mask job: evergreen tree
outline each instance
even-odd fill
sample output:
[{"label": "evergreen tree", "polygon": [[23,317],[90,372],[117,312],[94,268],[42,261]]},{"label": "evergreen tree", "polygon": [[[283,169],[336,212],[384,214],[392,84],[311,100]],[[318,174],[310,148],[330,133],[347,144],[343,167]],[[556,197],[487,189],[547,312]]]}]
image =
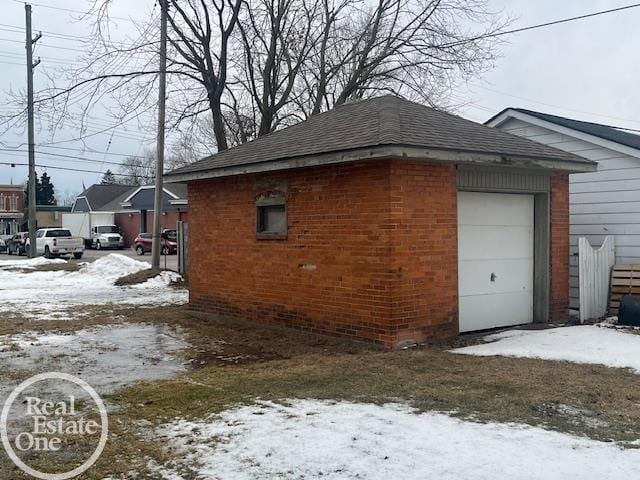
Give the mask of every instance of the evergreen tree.
[{"label": "evergreen tree", "polygon": [[[42,188],[40,179],[36,174],[35,179],[36,189],[36,205],[37,205],[41,204],[40,199]],[[25,183],[25,208],[28,208],[29,204],[29,183],[28,178]]]},{"label": "evergreen tree", "polygon": [[54,191],[54,186],[50,178],[46,172],[43,172],[36,188],[36,205],[55,205],[56,203]]},{"label": "evergreen tree", "polygon": [[117,183],[117,181],[114,173],[109,169],[107,169],[105,173],[103,175],[101,182],[102,185],[112,185]]}]

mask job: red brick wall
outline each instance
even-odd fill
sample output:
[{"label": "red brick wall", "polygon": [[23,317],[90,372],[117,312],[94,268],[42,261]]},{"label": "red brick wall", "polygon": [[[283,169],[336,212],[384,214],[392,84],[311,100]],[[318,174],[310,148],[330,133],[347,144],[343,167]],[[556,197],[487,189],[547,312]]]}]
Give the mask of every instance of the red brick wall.
[{"label": "red brick wall", "polygon": [[[388,344],[390,327],[389,216],[389,161],[292,170],[276,174],[249,175],[189,183],[190,227],[190,305],[196,310],[287,326],[317,333],[336,335]],[[288,205],[288,240],[257,240],[255,232],[255,196],[271,190],[286,191]]]},{"label": "red brick wall", "polygon": [[[5,205],[0,205],[0,210],[6,210],[14,212],[23,212],[25,205],[25,196],[22,187],[16,186],[0,186],[0,192],[4,197]],[[17,197],[17,207],[15,210],[11,209],[11,204],[8,199],[15,196]]]},{"label": "red brick wall", "polygon": [[392,305],[392,321],[396,335],[395,342],[410,339],[415,341],[453,336],[458,334],[457,289],[457,201],[456,170],[453,164],[429,164],[396,160],[391,163],[391,212],[396,228],[392,230],[391,247],[391,270],[397,277],[394,285]]},{"label": "red brick wall", "polygon": [[[342,336],[392,346],[404,340],[422,340],[452,336],[458,333],[457,278],[457,202],[456,171],[454,165],[388,160],[196,181],[189,184],[190,226],[190,305],[197,311],[291,327],[316,333]],[[552,270],[551,299],[552,319],[566,314],[568,302],[568,188],[567,175],[553,177],[551,201],[552,235],[551,256]],[[255,233],[255,199],[263,192],[278,190],[286,192],[289,230],[287,240],[257,240]]]},{"label": "red brick wall", "polygon": [[550,297],[550,310],[549,314],[550,320],[562,320],[567,318],[569,305],[569,190],[568,174],[553,174],[551,181],[550,209],[551,213],[551,274]]},{"label": "red brick wall", "polygon": [[[339,335],[391,346],[404,339],[420,340],[430,337],[455,335],[457,331],[456,188],[454,166],[412,163],[401,161],[372,162],[193,182],[189,185],[190,223],[190,304],[195,310],[283,325],[322,334]],[[255,197],[267,190],[286,190],[289,228],[287,240],[256,240],[255,235]]]}]

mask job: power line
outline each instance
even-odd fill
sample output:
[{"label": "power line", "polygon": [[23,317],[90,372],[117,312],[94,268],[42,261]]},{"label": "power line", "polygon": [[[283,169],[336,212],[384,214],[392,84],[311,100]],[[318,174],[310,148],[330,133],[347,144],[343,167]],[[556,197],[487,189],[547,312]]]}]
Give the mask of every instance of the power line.
[{"label": "power line", "polygon": [[[85,15],[94,16],[99,16],[99,14],[91,12],[85,12],[78,10],[71,9],[40,4],[31,1],[29,2],[32,6],[36,6],[42,8],[46,8],[55,10],[81,14],[87,16]],[[109,16],[110,19],[114,19],[132,22],[135,23],[135,20],[129,18],[113,16]],[[14,0],[14,2],[19,3],[24,3],[20,0]]]},{"label": "power line", "polygon": [[[51,57],[43,56],[45,57],[40,57],[42,60],[57,63],[74,64],[73,59],[67,58],[67,59],[55,57]],[[0,56],[5,56],[13,58],[14,57],[21,57],[22,59],[23,55],[16,53],[0,50]]]},{"label": "power line", "polygon": [[[492,89],[479,85],[471,84],[472,87],[478,88],[501,95],[542,105],[566,111],[591,115],[623,121],[635,123],[640,123],[640,120],[635,120],[587,111],[573,109],[532,99],[511,94]],[[635,131],[640,131],[640,130],[636,130],[618,126],[613,128]]]},{"label": "power line", "polygon": [[438,47],[443,48],[461,45],[477,40],[488,38],[492,38],[541,28],[574,21],[617,12],[640,7],[640,3],[638,3],[620,7],[567,18],[547,22],[510,30],[481,35],[460,41],[452,42],[448,44],[441,45]]},{"label": "power line", "polygon": [[[39,44],[39,48],[49,48],[60,49],[66,51],[71,51],[83,53],[86,53],[86,50],[85,50],[58,45],[54,45],[43,42],[43,43]],[[8,42],[12,43],[23,44],[24,42],[19,40],[4,38],[0,38],[0,41]]]},{"label": "power line", "polygon": [[[83,148],[64,147],[58,146],[49,146],[45,143],[38,143],[35,147],[43,147],[49,149],[57,149],[80,152],[81,153],[92,153],[98,155],[108,155],[125,157],[146,158],[145,156],[121,153],[95,150],[89,147]],[[20,151],[21,147],[25,145],[24,143],[18,145],[14,147],[10,147],[6,142],[1,142],[0,140],[0,145],[3,145],[7,150],[5,151]],[[45,153],[50,153],[48,152],[42,152]]]},{"label": "power line", "polygon": [[[79,169],[68,167],[63,167],[50,165],[36,164],[35,166],[38,168],[52,169],[57,170],[72,171],[86,173],[103,173],[103,172],[91,170]],[[18,166],[28,166],[28,163],[6,162],[0,162],[0,165],[4,165],[13,167]],[[117,176],[135,177],[139,177],[139,175],[133,174],[122,173],[118,173]]]},{"label": "power line", "polygon": [[[59,157],[66,160],[78,162],[85,162],[101,164],[105,163],[108,164],[120,166],[127,165],[121,162],[104,161],[97,159],[93,159],[85,157],[74,156],[70,155],[59,154],[37,150],[34,152],[36,153],[48,156]],[[18,155],[22,152],[23,154],[27,150],[16,150],[12,149],[0,148],[0,151],[9,152],[4,155],[14,156],[18,156],[22,157],[24,155]],[[48,160],[54,160],[53,158]]]}]

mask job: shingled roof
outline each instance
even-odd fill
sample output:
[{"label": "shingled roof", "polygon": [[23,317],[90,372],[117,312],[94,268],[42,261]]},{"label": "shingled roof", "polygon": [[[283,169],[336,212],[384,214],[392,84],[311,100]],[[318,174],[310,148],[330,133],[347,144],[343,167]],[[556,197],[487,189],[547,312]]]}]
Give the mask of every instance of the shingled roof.
[{"label": "shingled roof", "polygon": [[615,127],[596,123],[577,120],[568,118],[520,108],[507,108],[485,122],[487,124],[504,113],[510,110],[533,116],[541,120],[556,124],[557,125],[568,128],[626,146],[640,150],[640,135],[634,134]]},{"label": "shingled roof", "polygon": [[[309,165],[303,161],[307,157],[322,155],[314,164],[320,164],[399,155],[404,157],[429,158],[428,154],[434,155],[441,152],[462,152],[497,156],[496,163],[513,164],[515,159],[542,160],[558,163],[558,168],[579,171],[596,169],[594,163],[581,157],[428,107],[389,95],[342,105],[324,113],[313,116],[305,121],[244,144],[205,158],[193,164],[182,167],[166,174],[167,181],[181,181],[280,168],[275,166],[274,162],[286,160],[302,160],[294,165],[290,162],[283,164],[281,168],[293,168]],[[422,150],[409,153],[380,148],[392,146]],[[326,154],[340,154],[338,159],[331,158]],[[547,168],[555,168],[547,162]]]},{"label": "shingled roof", "polygon": [[132,187],[127,185],[113,184],[94,184],[89,187],[80,194],[79,197],[85,197],[90,205],[93,211],[98,211],[103,210],[103,207],[119,196],[129,191]]}]

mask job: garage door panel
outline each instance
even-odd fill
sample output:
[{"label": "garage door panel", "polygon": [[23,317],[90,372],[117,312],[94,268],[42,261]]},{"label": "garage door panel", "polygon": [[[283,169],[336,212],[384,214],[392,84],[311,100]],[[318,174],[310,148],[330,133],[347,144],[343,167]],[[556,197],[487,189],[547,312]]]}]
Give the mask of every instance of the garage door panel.
[{"label": "garage door panel", "polygon": [[479,259],[533,258],[533,244],[529,241],[533,236],[533,226],[500,226],[460,225],[459,230],[459,260]]},{"label": "garage door panel", "polygon": [[462,332],[533,322],[533,306],[534,208],[533,195],[463,192],[458,193],[458,264],[459,310],[460,328]]},{"label": "garage door panel", "polygon": [[[460,332],[465,332],[530,323],[531,319],[530,312],[533,308],[533,298],[530,292],[512,292],[490,296],[473,296],[461,297],[459,302],[460,328]],[[501,314],[496,316],[496,305],[500,308]]]},{"label": "garage door panel", "polygon": [[532,195],[482,193],[475,192],[462,192],[459,194],[464,196],[464,201],[459,201],[458,216],[458,225],[493,225],[528,226],[533,225],[533,210],[524,209],[522,205],[528,205]]},{"label": "garage door panel", "polygon": [[[533,292],[533,265],[530,258],[523,259],[513,259],[482,261],[462,261],[459,265],[459,282],[460,296],[503,293],[527,291]],[[495,274],[493,282],[491,278],[491,274]]]}]

